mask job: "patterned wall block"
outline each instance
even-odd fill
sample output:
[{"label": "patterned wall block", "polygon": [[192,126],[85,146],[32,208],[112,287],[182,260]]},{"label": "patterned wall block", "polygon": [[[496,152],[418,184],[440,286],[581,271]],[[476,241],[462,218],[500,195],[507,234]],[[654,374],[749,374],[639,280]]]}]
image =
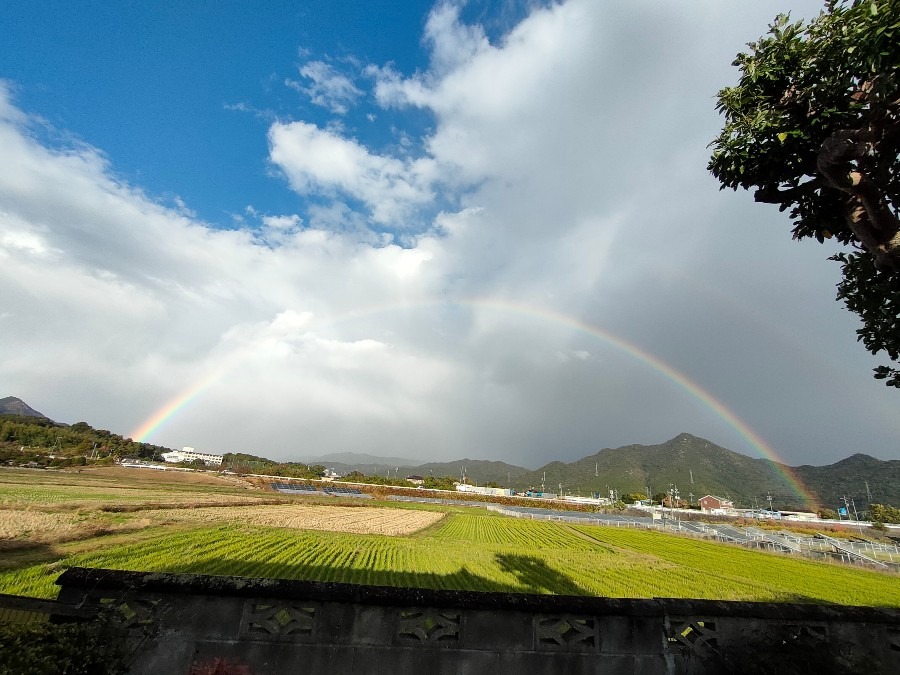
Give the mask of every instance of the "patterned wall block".
[{"label": "patterned wall block", "polygon": [[116,598],[105,597],[99,599],[99,605],[103,613],[115,624],[122,628],[129,629],[152,629],[159,625],[158,619],[159,599],[146,597]]},{"label": "patterned wall block", "polygon": [[718,637],[716,623],[708,619],[683,619],[681,620],[673,620],[670,625],[667,637],[669,646],[678,649],[682,652],[694,652],[701,653],[708,648],[715,648],[718,643]]},{"label": "patterned wall block", "polygon": [[599,649],[598,623],[594,617],[565,616],[535,616],[535,643],[538,649],[545,649],[579,651],[593,651]]},{"label": "patterned wall block", "polygon": [[409,642],[450,644],[458,643],[461,623],[461,617],[458,612],[423,609],[423,610],[400,611],[398,621],[398,630],[397,635],[400,640]]},{"label": "patterned wall block", "polygon": [[311,603],[298,604],[280,603],[269,601],[248,601],[245,606],[241,627],[241,637],[278,639],[285,640],[313,638],[315,633],[315,624],[317,613],[317,607]]}]

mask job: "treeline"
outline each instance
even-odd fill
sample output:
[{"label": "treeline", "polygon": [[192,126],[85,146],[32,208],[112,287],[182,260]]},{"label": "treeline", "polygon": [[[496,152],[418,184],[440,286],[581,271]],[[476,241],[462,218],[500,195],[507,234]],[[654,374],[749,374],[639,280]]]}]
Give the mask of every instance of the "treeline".
[{"label": "treeline", "polygon": [[244,453],[225,453],[222,468],[241,474],[260,474],[284,477],[314,479],[324,476],[326,469],[321,465],[309,465],[297,462],[276,462],[267,458]]},{"label": "treeline", "polygon": [[869,511],[869,519],[873,522],[895,524],[900,524],[900,509],[890,505],[874,504],[870,504]]},{"label": "treeline", "polygon": [[[394,478],[376,475],[369,476],[357,471],[353,471],[336,480],[350,482],[386,486],[405,487],[409,488],[418,486],[405,478],[393,477]],[[442,490],[455,490],[456,481],[455,477],[451,476],[438,477],[432,476],[426,476],[423,480],[421,487],[425,489]]]},{"label": "treeline", "polygon": [[161,453],[172,449],[147,443],[140,443],[103,429],[95,429],[85,422],[69,425],[59,424],[49,419],[14,415],[0,415],[0,461],[20,464],[31,462],[41,465],[64,465],[67,460],[74,464],[78,458],[112,461],[114,457],[130,457],[161,461]]}]

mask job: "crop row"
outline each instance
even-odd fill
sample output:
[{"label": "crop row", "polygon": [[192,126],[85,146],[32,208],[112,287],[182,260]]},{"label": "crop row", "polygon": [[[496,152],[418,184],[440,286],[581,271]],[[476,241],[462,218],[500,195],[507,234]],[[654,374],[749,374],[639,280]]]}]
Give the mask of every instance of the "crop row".
[{"label": "crop row", "polygon": [[599,544],[581,536],[573,530],[548,521],[517,519],[512,519],[490,513],[463,513],[445,521],[432,535],[436,539],[447,541],[460,541],[478,544],[513,546],[525,551],[536,549],[555,549],[579,551],[597,551],[601,548]]},{"label": "crop row", "polygon": [[0,592],[54,596],[53,578],[66,566],[79,566],[345,582],[392,586],[520,592],[599,595],[618,597],[691,597],[720,599],[793,600],[900,606],[900,585],[894,576],[775,555],[654,532],[510,519],[484,512],[453,512],[434,528],[413,536],[390,536],[290,529],[232,523],[163,529],[157,537],[145,532],[142,540],[69,556],[50,564],[33,565],[0,574]]},{"label": "crop row", "polygon": [[[603,543],[652,557],[681,569],[691,569],[701,574],[705,582],[698,589],[708,590],[722,584],[743,583],[748,591],[747,598],[751,599],[763,593],[776,600],[821,601],[833,603],[900,606],[900,585],[896,576],[825,562],[812,561],[788,555],[757,551],[736,546],[646,531],[595,526],[574,526],[580,531]],[[695,597],[716,597],[699,593]]]}]

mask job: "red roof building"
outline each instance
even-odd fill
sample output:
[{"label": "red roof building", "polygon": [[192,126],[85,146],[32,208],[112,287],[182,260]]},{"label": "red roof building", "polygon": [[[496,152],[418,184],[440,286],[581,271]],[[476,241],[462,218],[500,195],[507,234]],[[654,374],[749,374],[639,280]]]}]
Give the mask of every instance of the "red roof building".
[{"label": "red roof building", "polygon": [[700,508],[704,511],[710,512],[714,510],[722,510],[734,508],[733,501],[712,495],[707,495],[700,498],[699,501]]}]

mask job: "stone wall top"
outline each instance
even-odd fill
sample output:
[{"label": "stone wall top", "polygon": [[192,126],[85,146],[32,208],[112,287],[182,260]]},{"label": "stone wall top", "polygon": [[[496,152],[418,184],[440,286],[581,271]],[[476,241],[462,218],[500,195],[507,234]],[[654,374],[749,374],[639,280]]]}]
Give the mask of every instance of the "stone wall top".
[{"label": "stone wall top", "polygon": [[143,572],[73,567],[63,573],[55,583],[67,589],[79,589],[85,592],[106,591],[247,597],[354,603],[369,605],[471,609],[546,613],[569,612],[598,615],[654,616],[691,615],[745,617],[749,618],[814,621],[841,621],[897,624],[900,620],[900,608],[882,608],[800,603],[777,603],[665,598],[640,599],[485,592],[407,588],[279,579]]}]

